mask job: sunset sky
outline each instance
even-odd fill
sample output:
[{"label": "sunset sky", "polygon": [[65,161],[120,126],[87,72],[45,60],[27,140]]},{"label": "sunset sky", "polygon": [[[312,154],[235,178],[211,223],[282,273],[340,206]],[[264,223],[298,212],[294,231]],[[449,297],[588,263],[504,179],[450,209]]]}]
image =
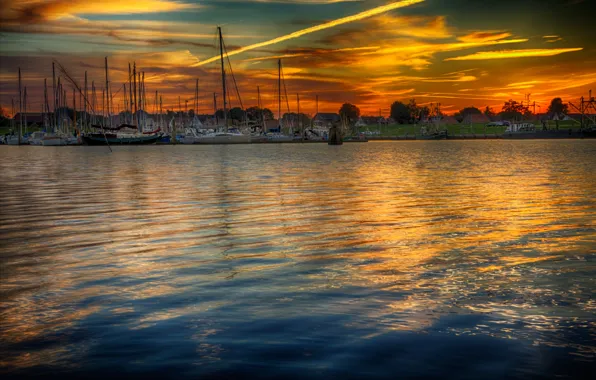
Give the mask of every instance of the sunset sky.
[{"label": "sunset sky", "polygon": [[[362,0],[152,0],[144,1],[106,0],[85,1],[79,0],[26,1],[0,0],[0,105],[10,111],[11,97],[18,101],[17,70],[21,67],[32,110],[39,112],[43,98],[43,78],[51,84],[51,61],[56,59],[81,82],[85,69],[98,88],[104,87],[103,61],[108,56],[113,93],[126,81],[129,61],[144,70],[150,105],[156,90],[163,95],[165,107],[177,109],[178,95],[184,100],[194,97],[195,79],[199,79],[200,113],[213,113],[213,92],[221,93],[217,56],[216,25],[221,26],[244,107],[255,105],[259,85],[263,103],[276,113],[277,58],[282,58],[291,112],[296,110],[296,94],[300,94],[302,112],[315,114],[315,95],[319,96],[319,111],[336,112],[344,101],[354,103],[366,114],[387,114],[392,101],[415,98],[418,103],[440,102],[443,111],[450,113],[471,105],[483,108],[488,105],[499,111],[504,101],[511,98],[521,101],[527,94],[541,106],[536,110],[544,112],[553,96],[574,101],[596,87],[596,39],[593,35],[595,14],[587,0]],[[117,94],[113,101],[122,109],[122,98]],[[234,94],[231,105],[239,105]]]}]

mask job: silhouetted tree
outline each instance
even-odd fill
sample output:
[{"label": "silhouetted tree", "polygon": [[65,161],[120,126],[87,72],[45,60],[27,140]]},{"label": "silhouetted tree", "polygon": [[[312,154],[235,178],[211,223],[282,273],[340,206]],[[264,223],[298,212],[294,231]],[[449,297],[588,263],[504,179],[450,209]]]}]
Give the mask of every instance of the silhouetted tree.
[{"label": "silhouetted tree", "polygon": [[419,119],[417,120],[420,120],[428,118],[430,114],[430,110],[428,106],[424,106],[419,108]]},{"label": "silhouetted tree", "polygon": [[558,119],[560,118],[567,113],[568,113],[568,105],[564,103],[563,102],[561,98],[557,97],[557,98],[552,99],[547,111],[550,114],[552,114],[557,116],[555,120],[557,131],[559,128],[559,121]]},{"label": "silhouetted tree", "polygon": [[274,119],[274,115],[273,113],[270,109],[266,108],[264,108],[263,111],[264,119],[267,120],[272,120]]},{"label": "silhouetted tree", "polygon": [[410,113],[408,108],[404,103],[397,101],[395,101],[391,106],[390,116],[397,122],[401,124],[408,123],[410,118]]},{"label": "silhouetted tree", "polygon": [[475,114],[479,115],[483,113],[477,108],[472,106],[470,107],[466,107],[459,111],[459,115],[460,114],[462,119],[464,119],[470,115],[474,115]]},{"label": "silhouetted tree", "polygon": [[343,118],[347,119],[348,123],[352,123],[357,121],[360,115],[360,109],[356,106],[352,104],[348,103],[344,103],[341,107],[339,111],[340,116]]},{"label": "silhouetted tree", "polygon": [[194,118],[195,114],[195,113],[194,109],[190,109],[188,112],[188,116],[191,118]]},{"label": "silhouetted tree", "polygon": [[243,108],[237,107],[233,107],[229,112],[230,117],[232,120],[243,121],[244,119],[245,111],[241,109]]},{"label": "silhouetted tree", "polygon": [[410,99],[408,104],[407,106],[410,118],[409,122],[415,122],[419,121],[420,117],[420,111],[419,107],[418,107],[415,99]]},{"label": "silhouetted tree", "polygon": [[522,115],[526,112],[526,107],[514,100],[510,99],[509,101],[505,102],[500,114],[503,119],[521,119]]},{"label": "silhouetted tree", "polygon": [[491,118],[491,117],[495,116],[495,114],[492,108],[488,106],[485,107],[484,113],[487,117]]}]

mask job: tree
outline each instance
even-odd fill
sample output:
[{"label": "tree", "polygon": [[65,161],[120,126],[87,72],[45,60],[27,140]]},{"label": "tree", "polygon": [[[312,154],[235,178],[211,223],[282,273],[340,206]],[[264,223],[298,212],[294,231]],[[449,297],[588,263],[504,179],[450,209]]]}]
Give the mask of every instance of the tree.
[{"label": "tree", "polygon": [[409,122],[417,122],[420,118],[420,110],[416,103],[415,99],[410,99],[408,104],[407,106],[410,118]]},{"label": "tree", "polygon": [[557,97],[557,98],[552,99],[547,112],[550,113],[554,113],[559,115],[568,113],[568,105],[564,103],[563,102],[561,98]]},{"label": "tree", "polygon": [[223,109],[218,109],[215,114],[217,119],[219,120],[223,120],[224,118],[224,113]]},{"label": "tree", "polygon": [[391,106],[390,116],[397,122],[401,124],[408,123],[410,118],[410,113],[408,108],[404,103],[397,101],[395,101]]},{"label": "tree", "polygon": [[272,120],[274,119],[274,115],[272,111],[270,109],[266,108],[264,108],[262,112],[263,112],[264,118],[266,120]]},{"label": "tree", "polygon": [[10,120],[4,109],[0,106],[0,126],[6,126],[10,125]]},{"label": "tree", "polygon": [[428,106],[424,106],[420,108],[419,109],[419,120],[425,119],[429,117],[430,115],[430,110]]},{"label": "tree", "polygon": [[250,120],[255,120],[260,121],[262,116],[262,109],[256,106],[253,106],[246,109],[247,118]]},{"label": "tree", "polygon": [[190,109],[188,112],[188,116],[191,118],[194,118],[195,114],[195,113],[194,109]]},{"label": "tree", "polygon": [[229,116],[232,120],[243,121],[244,119],[245,111],[241,109],[243,108],[237,107],[235,107],[229,110]]},{"label": "tree", "polygon": [[526,107],[514,100],[510,99],[509,101],[505,102],[500,114],[502,118],[507,119],[521,119],[522,115],[526,112]]},{"label": "tree", "polygon": [[459,115],[458,116],[463,120],[464,120],[469,117],[467,116],[474,115],[479,115],[483,113],[477,108],[472,106],[470,107],[466,107],[459,111]]},{"label": "tree", "polygon": [[358,107],[352,104],[348,103],[344,103],[341,107],[339,111],[340,116],[348,121],[349,124],[356,122],[360,115],[360,111]]},{"label": "tree", "polygon": [[487,117],[491,118],[491,117],[495,116],[495,114],[492,108],[488,106],[485,107],[484,113]]},{"label": "tree", "polygon": [[563,115],[567,113],[568,113],[568,105],[564,103],[563,102],[561,98],[557,97],[557,98],[552,99],[547,111],[549,114],[553,114],[557,116],[555,120],[557,131],[559,128],[559,118]]}]

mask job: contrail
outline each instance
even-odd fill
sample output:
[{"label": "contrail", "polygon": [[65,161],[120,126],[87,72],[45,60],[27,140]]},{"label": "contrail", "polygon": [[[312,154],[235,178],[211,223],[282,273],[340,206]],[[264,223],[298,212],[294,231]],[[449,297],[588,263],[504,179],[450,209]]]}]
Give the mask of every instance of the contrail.
[{"label": "contrail", "polygon": [[[279,43],[288,40],[300,37],[304,35],[352,22],[357,21],[383,13],[392,10],[413,5],[425,1],[423,0],[404,0],[377,7],[354,15],[348,16],[311,27],[269,40],[246,46],[227,53],[227,57],[266,46]],[[214,56],[193,65],[193,67],[204,65],[219,59],[219,56]]]}]

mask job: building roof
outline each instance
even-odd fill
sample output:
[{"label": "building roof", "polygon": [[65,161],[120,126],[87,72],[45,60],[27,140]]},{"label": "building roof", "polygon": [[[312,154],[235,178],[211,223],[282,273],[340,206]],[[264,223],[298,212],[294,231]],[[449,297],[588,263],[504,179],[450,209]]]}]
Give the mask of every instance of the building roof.
[{"label": "building roof", "polygon": [[[38,113],[28,112],[26,113],[22,113],[24,120],[26,116],[27,122],[29,124],[33,123],[42,124],[44,119],[44,114],[37,112]],[[17,122],[19,122],[21,115],[21,113],[16,113],[13,119]]]}]

